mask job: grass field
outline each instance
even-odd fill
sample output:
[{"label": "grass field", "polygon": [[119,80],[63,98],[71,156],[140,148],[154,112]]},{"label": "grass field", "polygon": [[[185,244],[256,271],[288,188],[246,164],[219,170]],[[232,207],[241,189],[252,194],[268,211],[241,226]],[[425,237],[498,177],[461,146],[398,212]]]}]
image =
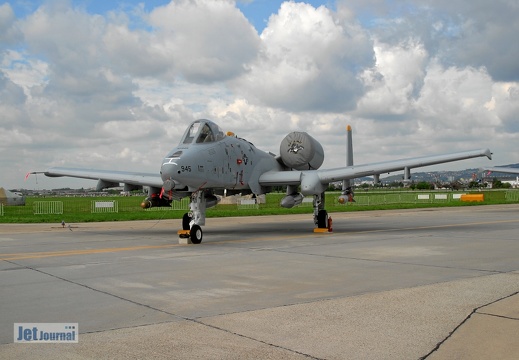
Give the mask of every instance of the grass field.
[{"label": "grass field", "polygon": [[[129,197],[119,196],[112,197],[27,197],[25,206],[5,206],[0,211],[0,223],[59,223],[63,220],[67,223],[109,221],[145,220],[158,219],[180,219],[187,210],[187,204],[183,204],[182,209],[158,208],[151,211],[141,209],[140,204],[144,197],[134,196]],[[326,192],[326,208],[328,212],[362,211],[371,210],[435,207],[454,206],[469,206],[490,204],[519,203],[519,190],[499,190],[478,192],[484,194],[485,202],[475,203],[460,202],[453,192],[438,192],[430,191],[426,192],[390,191],[385,192],[375,191],[357,191],[355,196],[356,202],[344,205],[338,204],[337,198],[340,193]],[[207,210],[207,217],[248,216],[305,213],[311,214],[313,210],[311,203],[305,203],[291,209],[285,209],[279,206],[280,201],[284,195],[283,193],[272,193],[266,195],[266,202],[261,204],[257,208],[239,209],[237,205],[225,205],[221,204]],[[43,214],[34,214],[38,212],[45,212],[49,210],[48,202],[55,202],[59,205],[57,209],[50,208],[53,212],[59,211],[63,213]],[[115,208],[108,207],[113,200],[116,204],[117,212],[106,212]],[[106,211],[100,213],[94,211]],[[178,202],[176,206],[181,207]]]}]

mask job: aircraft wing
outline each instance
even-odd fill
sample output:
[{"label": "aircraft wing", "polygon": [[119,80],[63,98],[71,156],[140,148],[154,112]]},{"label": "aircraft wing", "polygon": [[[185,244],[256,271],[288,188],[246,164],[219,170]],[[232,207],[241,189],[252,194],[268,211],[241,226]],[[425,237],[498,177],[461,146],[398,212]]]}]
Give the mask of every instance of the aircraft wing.
[{"label": "aircraft wing", "polygon": [[146,186],[150,186],[158,188],[162,188],[163,182],[159,174],[122,171],[100,170],[71,168],[53,167],[42,173],[49,177],[59,177],[63,176],[96,180],[98,180],[98,189],[100,190],[107,187],[115,187],[122,183],[135,187]]},{"label": "aircraft wing", "polygon": [[[478,157],[486,156],[491,159],[492,152],[488,149],[475,150],[449,154],[403,159],[392,161],[342,167],[342,168],[299,171],[289,171],[267,172],[261,175],[259,179],[260,185],[265,186],[272,186],[295,185],[301,184],[305,176],[310,181],[316,182],[317,181],[324,185],[332,182],[391,172],[450,162]],[[315,173],[318,177],[309,174]]]},{"label": "aircraft wing", "polygon": [[492,172],[505,173],[515,174],[519,174],[519,168],[505,167],[490,167],[488,168],[484,168],[484,170]]}]

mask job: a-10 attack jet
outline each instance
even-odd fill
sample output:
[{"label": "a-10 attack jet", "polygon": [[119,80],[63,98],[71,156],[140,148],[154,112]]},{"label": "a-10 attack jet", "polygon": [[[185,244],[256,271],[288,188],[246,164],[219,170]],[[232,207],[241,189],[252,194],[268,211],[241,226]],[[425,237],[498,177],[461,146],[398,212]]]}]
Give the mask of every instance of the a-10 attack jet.
[{"label": "a-10 attack jet", "polygon": [[346,166],[330,169],[319,169],[324,160],[324,152],[320,143],[305,132],[292,132],[281,141],[279,156],[258,149],[250,142],[236,136],[232,132],[224,133],[218,125],[209,120],[202,119],[192,122],[184,134],[179,144],[164,157],[160,170],[160,174],[53,167],[43,172],[46,176],[53,177],[65,176],[98,180],[97,190],[124,185],[124,190],[128,191],[148,187],[148,196],[141,205],[143,208],[171,206],[171,202],[189,196],[191,200],[190,205],[190,212],[185,214],[182,221],[183,229],[178,232],[179,236],[189,238],[192,243],[201,243],[203,234],[200,226],[205,225],[205,209],[216,205],[220,199],[216,195],[249,194],[259,195],[267,193],[275,186],[286,186],[286,195],[281,201],[280,206],[290,208],[301,203],[304,196],[313,196],[313,213],[316,229],[324,229],[328,227],[328,217],[325,207],[324,192],[330,182],[343,181],[342,193],[338,199],[341,204],[354,198],[350,183],[353,178],[373,175],[378,180],[380,174],[403,170],[405,179],[410,179],[410,169],[419,167],[485,156],[491,159],[490,149],[484,149],[441,155],[413,158],[353,166],[351,127],[347,126],[346,149]]}]

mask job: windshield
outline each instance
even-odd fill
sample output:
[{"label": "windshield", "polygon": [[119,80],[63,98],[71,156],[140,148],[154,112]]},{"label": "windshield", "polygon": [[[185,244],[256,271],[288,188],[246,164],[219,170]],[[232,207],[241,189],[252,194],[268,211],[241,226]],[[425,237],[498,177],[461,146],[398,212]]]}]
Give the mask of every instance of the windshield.
[{"label": "windshield", "polygon": [[200,125],[200,123],[198,122],[193,122],[186,133],[182,142],[184,144],[188,144],[192,143],[193,140],[198,132]]},{"label": "windshield", "polygon": [[181,144],[204,143],[209,143],[221,140],[225,137],[225,135],[219,126],[212,122],[208,120],[198,120],[193,122],[185,133]]}]

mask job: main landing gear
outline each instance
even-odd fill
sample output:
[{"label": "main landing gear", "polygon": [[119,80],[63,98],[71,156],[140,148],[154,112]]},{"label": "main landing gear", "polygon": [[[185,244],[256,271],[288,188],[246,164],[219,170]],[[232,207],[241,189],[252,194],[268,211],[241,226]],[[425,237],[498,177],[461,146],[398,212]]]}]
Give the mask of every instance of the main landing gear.
[{"label": "main landing gear", "polygon": [[314,222],[317,228],[314,228],[314,232],[331,232],[331,228],[327,211],[324,209],[325,205],[325,195],[326,194],[322,193],[318,195],[314,195],[313,205],[314,211]]},{"label": "main landing gear", "polygon": [[[182,221],[182,230],[178,231],[179,238],[179,243],[185,244],[186,243],[198,244],[202,243],[203,233],[201,226],[205,225],[205,213],[207,206],[214,206],[217,202],[215,196],[209,193],[205,193],[202,189],[191,194],[190,212],[184,214]],[[325,196],[323,192],[322,194],[314,195],[313,204],[313,211],[315,227],[313,231],[323,233],[332,231],[331,223],[331,219],[325,209]]]}]

